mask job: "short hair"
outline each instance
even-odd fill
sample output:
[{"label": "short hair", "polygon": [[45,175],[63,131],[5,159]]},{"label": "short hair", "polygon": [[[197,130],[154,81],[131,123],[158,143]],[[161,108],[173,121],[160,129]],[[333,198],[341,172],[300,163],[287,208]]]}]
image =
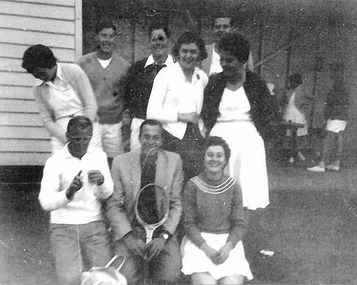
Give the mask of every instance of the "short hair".
[{"label": "short hair", "polygon": [[167,37],[168,38],[170,38],[171,34],[171,33],[167,24],[166,24],[161,21],[156,21],[152,23],[151,24],[148,29],[148,36],[149,40],[151,39],[151,35],[154,30],[158,30],[162,29]]},{"label": "short hair", "polygon": [[230,19],[230,24],[233,28],[234,22],[234,21],[233,17],[228,15],[222,14],[219,14],[215,15],[212,19],[212,23],[211,21],[212,29],[215,25],[216,20],[222,18],[226,18]]},{"label": "short hair", "polygon": [[97,34],[103,30],[104,29],[109,29],[111,28],[116,32],[117,29],[115,23],[114,25],[113,21],[106,19],[99,21],[98,24],[97,24],[95,29],[96,33]]},{"label": "short hair", "polygon": [[67,134],[73,134],[75,130],[79,129],[82,130],[86,129],[90,127],[93,131],[93,125],[91,121],[88,117],[84,116],[76,116],[72,118],[71,118],[67,126]]},{"label": "short hair", "polygon": [[37,44],[28,48],[24,53],[22,60],[22,67],[28,71],[26,72],[32,73],[37,68],[53,68],[56,64],[57,60],[54,55],[51,49],[41,44]]},{"label": "short hair", "polygon": [[186,31],[179,37],[172,50],[172,55],[177,59],[179,55],[179,51],[183,43],[184,44],[189,44],[194,43],[197,45],[199,52],[199,60],[203,60],[207,58],[208,55],[205,47],[205,43],[203,39],[197,34],[193,32],[189,31]]},{"label": "short hair", "polygon": [[163,128],[162,123],[160,121],[153,119],[148,119],[144,120],[140,126],[139,134],[139,138],[141,136],[142,132],[143,129],[145,125],[156,126],[160,127],[161,131]]},{"label": "short hair", "polygon": [[290,83],[294,83],[293,82],[299,85],[303,84],[302,83],[302,79],[301,74],[297,73],[295,73],[291,75],[290,74],[289,79]]},{"label": "short hair", "polygon": [[226,51],[231,53],[236,57],[239,62],[246,63],[248,60],[250,52],[250,46],[249,42],[243,35],[235,33],[230,33],[222,36],[218,43],[218,51]]},{"label": "short hair", "polygon": [[228,163],[229,160],[231,155],[231,151],[229,146],[225,140],[220,137],[216,136],[211,136],[206,139],[204,147],[204,153],[206,153],[207,149],[212,146],[222,146],[222,147],[224,151],[225,158]]}]

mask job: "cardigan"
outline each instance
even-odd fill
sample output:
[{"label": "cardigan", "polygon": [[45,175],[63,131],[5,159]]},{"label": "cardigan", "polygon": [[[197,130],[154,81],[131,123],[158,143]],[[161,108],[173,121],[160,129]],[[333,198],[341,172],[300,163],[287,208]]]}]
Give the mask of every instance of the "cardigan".
[{"label": "cardigan", "polygon": [[[265,138],[269,136],[273,136],[273,127],[271,123],[279,121],[280,117],[278,110],[278,105],[274,96],[271,95],[264,81],[256,74],[250,71],[246,71],[246,79],[243,85],[243,87],[248,98],[251,108],[250,112],[251,118],[261,136]],[[219,106],[224,90],[226,87],[226,79],[223,73],[219,73],[211,76],[207,86],[204,91],[204,97],[201,115],[206,130],[206,136],[208,136],[216,123],[219,116]]]},{"label": "cardigan", "polygon": [[91,83],[92,88],[97,101],[98,111],[99,123],[104,124],[115,124],[120,122],[122,117],[122,112],[125,110],[123,88],[123,78],[129,66],[128,62],[117,54],[114,53],[108,66],[104,69],[101,65],[98,59],[97,52],[93,52],[83,56],[78,59],[77,63],[86,73]]},{"label": "cardigan", "polygon": [[[96,100],[88,78],[83,70],[78,65],[74,64],[57,63],[61,70],[61,76],[64,82],[71,86],[76,93],[83,104],[83,115],[91,119],[92,123],[96,119],[97,107]],[[65,137],[65,131],[56,122],[54,111],[49,104],[49,99],[50,87],[45,83],[43,83],[34,87],[33,92],[40,116],[44,124],[45,128],[49,131],[50,135],[58,138],[61,137]]]}]

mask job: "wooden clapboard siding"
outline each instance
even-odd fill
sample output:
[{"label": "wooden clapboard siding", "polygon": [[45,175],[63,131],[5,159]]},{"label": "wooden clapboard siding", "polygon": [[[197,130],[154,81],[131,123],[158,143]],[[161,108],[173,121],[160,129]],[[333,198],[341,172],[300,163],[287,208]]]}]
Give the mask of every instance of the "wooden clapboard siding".
[{"label": "wooden clapboard siding", "polygon": [[28,139],[28,138],[44,140],[48,140],[49,138],[48,132],[41,126],[42,127],[38,127],[32,126],[34,127],[25,126],[27,127],[15,126],[1,126],[0,129],[0,138],[3,139]]},{"label": "wooden clapboard siding", "polygon": [[38,43],[49,46],[58,60],[62,62],[74,62],[77,57],[81,55],[82,51],[82,0],[0,0],[0,165],[43,165],[51,152],[51,148],[48,133],[43,126],[42,120],[38,114],[32,93],[32,86],[36,80],[21,67],[23,53],[30,46]]},{"label": "wooden clapboard siding", "polygon": [[14,99],[0,99],[0,112],[9,113],[33,113],[37,114],[37,108],[35,104],[34,100],[28,99],[24,100]]},{"label": "wooden clapboard siding", "polygon": [[1,86],[0,84],[0,98],[5,99],[3,98],[20,99],[33,99],[33,93],[32,86]]},{"label": "wooden clapboard siding", "polygon": [[[10,44],[6,43],[1,43],[0,41],[0,57],[3,58],[8,58],[21,59],[25,50],[30,46],[30,45]],[[72,49],[68,49],[52,47],[51,48],[55,56],[59,61],[66,62],[74,62],[75,60],[75,55]]]}]

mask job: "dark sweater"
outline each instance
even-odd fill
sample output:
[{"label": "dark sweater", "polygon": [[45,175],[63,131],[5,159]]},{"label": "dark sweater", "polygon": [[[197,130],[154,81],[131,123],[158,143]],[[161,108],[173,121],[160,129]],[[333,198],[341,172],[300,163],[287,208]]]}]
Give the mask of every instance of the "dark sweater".
[{"label": "dark sweater", "polygon": [[345,83],[341,80],[336,80],[331,91],[328,94],[325,101],[326,106],[325,107],[325,111],[324,115],[325,119],[334,119],[347,121],[349,117],[349,95]]},{"label": "dark sweater", "polygon": [[[197,187],[195,183],[189,180],[185,187],[183,197],[183,212],[185,232],[189,239],[199,247],[206,241],[201,237],[201,232],[216,233],[216,234],[229,233],[227,241],[231,241],[234,247],[242,238],[245,231],[245,226],[241,191],[236,181],[226,192],[216,194],[212,194],[204,192]],[[221,184],[223,180],[216,184]]]},{"label": "dark sweater", "polygon": [[[264,81],[255,73],[247,71],[246,75],[246,79],[243,85],[251,107],[250,113],[252,120],[261,136],[264,138],[273,136],[274,131],[271,123],[277,122],[280,120],[280,116],[278,112],[278,104],[274,97],[270,93]],[[206,136],[208,136],[210,132],[216,123],[217,119],[219,116],[219,107],[224,90],[227,82],[222,72],[210,77],[208,84],[205,89],[204,94],[203,109],[202,107],[201,117],[207,130]]]},{"label": "dark sweater", "polygon": [[159,66],[157,67],[153,64],[145,67],[148,57],[141,60],[132,64],[126,76],[125,97],[126,106],[130,111],[132,116],[138,118],[142,119],[146,119],[146,115],[147,107],[153,84],[156,75],[163,66]]}]

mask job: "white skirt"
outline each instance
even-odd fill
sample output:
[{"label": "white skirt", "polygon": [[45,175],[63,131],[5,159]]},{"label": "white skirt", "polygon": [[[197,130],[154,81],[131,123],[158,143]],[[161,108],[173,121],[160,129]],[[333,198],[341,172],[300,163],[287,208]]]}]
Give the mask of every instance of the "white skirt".
[{"label": "white skirt", "polygon": [[[240,240],[235,247],[231,251],[227,260],[222,264],[216,265],[206,256],[207,255],[185,236],[181,244],[182,266],[182,272],[186,275],[190,275],[194,273],[199,273],[208,272],[214,279],[218,280],[224,277],[235,275],[240,275],[245,276],[248,280],[252,280],[253,276],[250,269],[249,264],[245,257],[243,245]],[[207,244],[215,250],[219,250],[225,244],[229,234],[223,234],[201,233],[202,237],[206,240]]]},{"label": "white skirt", "polygon": [[326,126],[326,130],[331,132],[338,133],[344,131],[347,123],[347,121],[339,120],[332,120],[328,119]]},{"label": "white skirt", "polygon": [[228,166],[226,170],[227,174],[236,179],[241,187],[243,199],[243,206],[251,210],[255,210],[258,208],[265,208],[269,203],[269,192],[267,171],[265,149],[264,142],[253,123],[249,121],[234,121],[230,122],[217,122],[213,128],[210,135],[213,136],[218,136],[224,139],[228,144],[231,150],[231,155]]}]

